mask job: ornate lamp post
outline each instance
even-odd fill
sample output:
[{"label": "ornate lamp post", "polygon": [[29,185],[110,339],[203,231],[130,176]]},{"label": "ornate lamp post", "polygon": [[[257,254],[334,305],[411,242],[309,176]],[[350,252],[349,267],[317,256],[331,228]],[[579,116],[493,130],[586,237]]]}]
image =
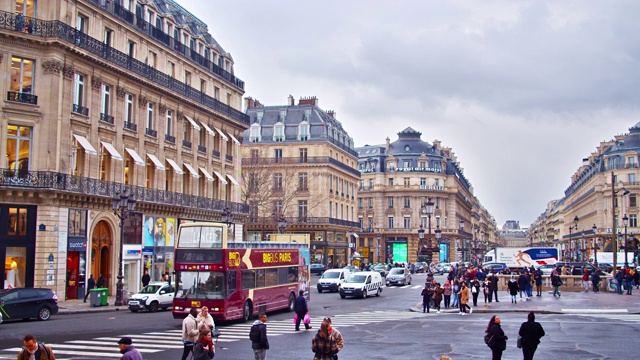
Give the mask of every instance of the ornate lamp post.
[{"label": "ornate lamp post", "polygon": [[623,221],[624,229],[625,233],[624,234],[624,243],[625,257],[624,261],[625,265],[625,270],[628,269],[628,253],[627,234],[627,230],[628,220],[629,220],[626,214],[624,214]]},{"label": "ornate lamp post", "polygon": [[424,244],[424,236],[425,230],[421,224],[418,230],[418,237],[419,241],[417,253],[417,260],[420,260],[420,256],[422,252]]},{"label": "ornate lamp post", "polygon": [[235,243],[235,224],[233,230],[234,231],[230,231],[231,224],[234,224],[233,219],[233,214],[230,210],[229,208],[225,208],[222,213],[222,221],[226,223],[228,228],[228,232],[231,232],[231,236],[234,243]]},{"label": "ornate lamp post", "polygon": [[[442,237],[442,232],[438,224],[435,231],[436,245],[438,248],[439,251],[440,249],[440,245],[442,242],[441,235]],[[440,261],[440,259],[437,260]]]},{"label": "ornate lamp post", "polygon": [[380,251],[381,245],[380,243],[381,239],[381,235],[379,232],[377,235],[377,263],[380,263]]},{"label": "ornate lamp post", "polygon": [[573,256],[574,250],[572,246],[572,230],[576,230],[577,232],[578,227],[578,223],[579,219],[577,215],[576,215],[573,220],[575,225],[571,225],[569,228],[570,234],[569,242],[570,260],[572,262],[574,261],[574,257]]},{"label": "ornate lamp post", "polygon": [[600,248],[599,247],[598,239],[596,237],[597,226],[594,224],[592,228],[594,235],[594,242],[593,246],[594,254],[594,262],[597,269],[598,266],[597,252]]},{"label": "ornate lamp post", "polygon": [[286,219],[282,216],[281,215],[277,222],[278,223],[278,227],[279,233],[285,233],[285,231],[287,223]]},{"label": "ornate lamp post", "polygon": [[[431,240],[431,216],[434,212],[434,204],[429,197],[427,201],[423,206],[422,213],[426,215],[428,219],[428,226],[427,243],[427,247],[426,256],[428,264],[430,265],[432,261],[433,251]],[[422,224],[421,227],[422,229]]]},{"label": "ornate lamp post", "polygon": [[121,194],[116,193],[116,196],[112,199],[113,203],[113,209],[114,213],[120,220],[120,242],[119,251],[118,272],[116,288],[116,295],[115,306],[120,306],[124,305],[123,282],[123,245],[124,235],[123,226],[124,220],[130,216],[135,206],[136,200],[132,194],[128,194],[127,189]]},{"label": "ornate lamp post", "polygon": [[[462,262],[464,262],[464,250],[465,252],[464,243],[464,239],[461,238],[460,241],[460,247],[459,247],[455,250],[463,252],[462,253]],[[461,235],[463,235],[465,223],[464,219],[461,219],[459,223],[459,230]]]}]

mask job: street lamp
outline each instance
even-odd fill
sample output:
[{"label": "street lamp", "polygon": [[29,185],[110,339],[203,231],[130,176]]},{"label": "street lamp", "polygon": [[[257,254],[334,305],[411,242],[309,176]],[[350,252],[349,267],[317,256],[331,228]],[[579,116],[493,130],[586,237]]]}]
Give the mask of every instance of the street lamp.
[{"label": "street lamp", "polygon": [[[440,248],[442,232],[438,224],[435,231],[436,245],[438,248],[438,250],[442,250]],[[437,260],[440,261],[440,258]]]},{"label": "street lamp", "polygon": [[287,223],[286,219],[282,216],[280,216],[280,217],[277,222],[278,222],[278,225],[279,233],[284,233],[286,228]]},{"label": "street lamp", "polygon": [[377,263],[380,263],[380,250],[381,246],[380,243],[381,239],[381,235],[379,232],[377,235]]},{"label": "street lamp", "polygon": [[[464,239],[461,238],[460,241],[460,247],[459,247],[455,250],[463,252],[462,253],[462,262],[464,262]],[[459,222],[459,226],[461,237],[462,237],[464,230],[465,223],[464,219],[461,219]]]},{"label": "street lamp", "polygon": [[420,255],[422,251],[424,238],[424,233],[425,231],[422,225],[423,224],[421,224],[418,230],[418,235],[419,241],[417,253],[417,260],[420,260]]},{"label": "street lamp", "polygon": [[431,216],[434,212],[434,204],[429,197],[427,201],[423,206],[422,213],[426,215],[428,219],[428,231],[427,240],[428,248],[427,246],[426,256],[429,266],[431,265],[432,261],[433,250],[431,240]]},{"label": "street lamp", "polygon": [[594,261],[596,269],[598,267],[597,250],[599,250],[599,247],[598,240],[596,237],[597,226],[594,224],[592,228],[594,235],[594,243],[593,247],[594,253]]},{"label": "street lamp", "polygon": [[[233,214],[230,210],[229,208],[225,208],[222,213],[222,221],[226,223],[228,228],[228,230],[227,228],[228,233],[231,226],[232,223],[233,225]],[[235,225],[234,228],[231,234],[233,242],[235,243]]]},{"label": "street lamp", "polygon": [[624,231],[625,229],[624,239],[625,259],[624,258],[625,268],[625,272],[628,268],[628,255],[627,232],[628,218],[626,214],[625,213],[623,219]]},{"label": "street lamp", "polygon": [[577,232],[578,227],[578,223],[579,219],[577,215],[576,215],[573,220],[575,225],[570,226],[569,229],[570,233],[569,244],[570,257],[570,261],[573,262],[574,260],[573,254],[574,254],[572,242],[572,230],[576,230]]},{"label": "street lamp", "polygon": [[123,248],[124,232],[123,230],[124,220],[130,216],[135,206],[136,200],[133,194],[128,194],[126,189],[122,194],[116,193],[116,197],[112,198],[114,214],[120,219],[120,240],[119,253],[118,272],[116,288],[116,295],[115,306],[120,306],[124,305],[123,286]]}]

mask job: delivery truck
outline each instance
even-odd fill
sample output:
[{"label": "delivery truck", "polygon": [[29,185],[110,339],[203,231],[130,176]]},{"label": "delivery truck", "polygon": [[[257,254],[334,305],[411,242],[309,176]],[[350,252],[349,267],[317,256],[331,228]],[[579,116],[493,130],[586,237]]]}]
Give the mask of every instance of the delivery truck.
[{"label": "delivery truck", "polygon": [[484,254],[484,263],[503,263],[510,268],[521,268],[533,266],[536,267],[547,264],[554,265],[558,260],[558,249],[553,247],[497,247]]}]

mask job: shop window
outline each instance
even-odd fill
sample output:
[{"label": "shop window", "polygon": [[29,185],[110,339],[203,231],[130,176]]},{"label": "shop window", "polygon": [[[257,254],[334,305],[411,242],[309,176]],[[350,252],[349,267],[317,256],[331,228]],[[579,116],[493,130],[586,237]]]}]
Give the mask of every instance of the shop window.
[{"label": "shop window", "polygon": [[18,13],[23,15],[27,17],[35,17],[36,15],[37,4],[37,0],[16,0],[16,10],[15,8],[16,13]]},{"label": "shop window", "polygon": [[5,274],[4,289],[8,288],[25,287],[26,260],[26,247],[6,247],[5,268]]},{"label": "shop window", "polygon": [[16,57],[12,57],[11,72],[11,79],[10,90],[14,92],[25,94],[33,94],[34,82],[34,62],[33,60]]},{"label": "shop window", "polygon": [[14,171],[17,177],[27,177],[30,166],[30,161],[32,138],[32,128],[28,127],[13,125],[7,125],[7,143],[5,156],[8,162],[7,164],[7,168]]},{"label": "shop window", "polygon": [[27,235],[27,208],[9,208],[8,225],[8,230],[7,235],[12,236],[23,236]]},{"label": "shop window", "polygon": [[69,209],[69,214],[68,237],[86,237],[87,214],[87,210],[75,209]]}]

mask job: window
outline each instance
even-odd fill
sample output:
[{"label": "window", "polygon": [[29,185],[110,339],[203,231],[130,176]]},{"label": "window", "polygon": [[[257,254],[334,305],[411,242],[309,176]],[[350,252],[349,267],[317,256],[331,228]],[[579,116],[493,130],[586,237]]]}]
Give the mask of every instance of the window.
[{"label": "window", "polygon": [[191,86],[191,73],[189,71],[185,71],[184,81],[187,86]]},{"label": "window", "polygon": [[393,223],[394,225],[394,220],[393,216],[389,216],[388,219],[388,223],[387,225],[388,229],[392,229],[394,228]]},{"label": "window", "polygon": [[426,182],[426,178],[420,178],[420,189],[426,189],[427,187]]},{"label": "window", "polygon": [[274,208],[275,214],[282,214],[283,208],[282,200],[275,200],[274,203]]},{"label": "window", "polygon": [[135,55],[136,43],[132,41],[128,41],[127,51],[127,55],[132,58],[135,58]]},{"label": "window", "polygon": [[81,32],[83,33],[87,33],[88,25],[88,19],[86,16],[78,14],[77,18],[76,29]]},{"label": "window", "polygon": [[404,187],[407,188],[410,186],[410,178],[404,178]]},{"label": "window", "polygon": [[629,197],[629,206],[632,207],[636,207],[637,205],[637,199],[636,194],[630,194]]},{"label": "window", "polygon": [[630,174],[628,174],[629,183],[634,184],[636,181],[636,174],[632,173]]},{"label": "window", "polygon": [[637,224],[638,224],[637,220],[637,216],[636,214],[632,214],[630,215],[629,216],[629,227],[630,227],[634,228],[638,226]]},{"label": "window", "polygon": [[173,78],[175,78],[175,63],[169,61],[168,64],[169,71],[169,75]]},{"label": "window", "polygon": [[36,17],[36,10],[37,0],[16,0],[16,10],[15,8],[16,13],[18,13],[28,17]]},{"label": "window", "polygon": [[389,178],[388,181],[390,187],[393,187],[394,185],[394,180],[393,178]]},{"label": "window", "polygon": [[260,136],[261,130],[261,126],[257,123],[255,123],[251,125],[250,132],[250,142],[257,142],[261,141],[261,134]]},{"label": "window", "polygon": [[[7,235],[14,236],[27,235],[27,216],[28,208],[16,208],[12,207],[8,209],[8,220],[8,224]],[[8,246],[7,251],[8,252],[10,251]]]},{"label": "window", "polygon": [[632,168],[636,167],[635,163],[635,159],[637,158],[634,157],[628,157],[627,159],[628,167]]},{"label": "window", "polygon": [[204,150],[206,153],[206,141],[207,133],[205,129],[201,129],[199,132],[199,146],[201,146]]},{"label": "window", "polygon": [[147,106],[147,118],[146,127],[149,131],[154,129],[154,103],[148,101]]},{"label": "window", "polygon": [[409,196],[405,196],[404,199],[404,208],[407,209],[411,207],[411,203],[410,199],[411,199]]},{"label": "window", "polygon": [[373,179],[369,179],[368,188],[369,190],[373,190],[374,188],[374,181]]},{"label": "window", "polygon": [[157,56],[155,52],[149,51],[148,61],[148,65],[152,68],[156,69],[157,60]]},{"label": "window", "polygon": [[406,168],[410,168],[411,166],[411,161],[409,160],[404,160],[403,167]]},{"label": "window", "polygon": [[419,163],[419,167],[423,169],[427,168],[426,167],[426,162],[423,161]]},{"label": "window", "polygon": [[282,149],[275,149],[274,152],[275,158],[275,162],[278,163],[282,162]]},{"label": "window", "polygon": [[219,100],[220,93],[220,89],[219,88],[214,86],[214,98],[217,100]]},{"label": "window", "polygon": [[299,173],[299,179],[298,190],[301,191],[308,191],[308,174],[305,172],[301,172],[303,173]]},{"label": "window", "polygon": [[361,209],[363,208],[363,198],[358,198],[358,208]]},{"label": "window", "polygon": [[34,62],[35,61],[18,57],[12,57],[11,81],[10,90],[14,92],[26,94],[33,94],[34,80]]},{"label": "window", "polygon": [[305,148],[300,148],[299,151],[300,163],[307,163],[308,159],[307,158],[307,149]]},{"label": "window", "polygon": [[110,108],[111,104],[110,99],[110,86],[106,84],[102,84],[102,98],[101,113],[105,115],[110,115],[111,113]]},{"label": "window", "polygon": [[440,198],[436,198],[435,201],[435,209],[440,209]]},{"label": "window", "polygon": [[298,127],[298,140],[302,141],[306,141],[309,140],[309,131],[310,125],[308,122],[304,121],[305,122],[300,123]]},{"label": "window", "polygon": [[205,80],[201,80],[200,83],[200,91],[204,94],[206,94],[206,89],[207,85]]},{"label": "window", "polygon": [[125,93],[125,123],[127,124],[133,124],[134,122],[134,99],[133,95],[127,93],[126,95]]},{"label": "window", "polygon": [[87,210],[73,209],[69,209],[68,234],[69,237],[85,237],[87,233],[86,231],[87,227]]},{"label": "window", "polygon": [[166,125],[165,123],[166,135],[168,136],[172,136],[173,134],[173,114],[172,110],[168,109],[166,115]]},{"label": "window", "polygon": [[435,179],[434,182],[435,187],[439,187],[439,179]]},{"label": "window", "polygon": [[394,208],[394,198],[392,197],[388,197],[387,199],[388,205],[389,210]]},{"label": "window", "polygon": [[368,202],[368,207],[369,209],[373,209],[373,198],[367,198]]},{"label": "window", "polygon": [[281,191],[283,190],[282,175],[281,173],[275,173],[274,176],[274,191]]},{"label": "window", "polygon": [[113,47],[113,30],[106,28],[104,30],[104,44],[110,47]]},{"label": "window", "polygon": [[32,139],[32,128],[28,127],[13,125],[7,125],[7,139],[6,152],[5,156],[7,160],[7,168],[18,173],[14,173],[19,177],[26,177],[30,168],[30,160]]},{"label": "window", "polygon": [[410,217],[404,217],[404,229],[410,229],[411,227],[411,221]]},{"label": "window", "polygon": [[285,137],[285,127],[284,123],[280,122],[279,122],[274,125],[274,130],[273,141],[284,141]]},{"label": "window", "polygon": [[74,105],[78,106],[79,107],[83,107],[84,105],[85,87],[85,81],[86,77],[84,75],[76,73],[75,76],[75,82],[74,101]]},{"label": "window", "polygon": [[183,124],[183,140],[190,143],[191,141],[191,128],[187,122],[188,121],[184,121]]},{"label": "window", "polygon": [[298,218],[302,220],[306,220],[307,216],[308,209],[307,206],[307,200],[299,200],[298,203]]}]

